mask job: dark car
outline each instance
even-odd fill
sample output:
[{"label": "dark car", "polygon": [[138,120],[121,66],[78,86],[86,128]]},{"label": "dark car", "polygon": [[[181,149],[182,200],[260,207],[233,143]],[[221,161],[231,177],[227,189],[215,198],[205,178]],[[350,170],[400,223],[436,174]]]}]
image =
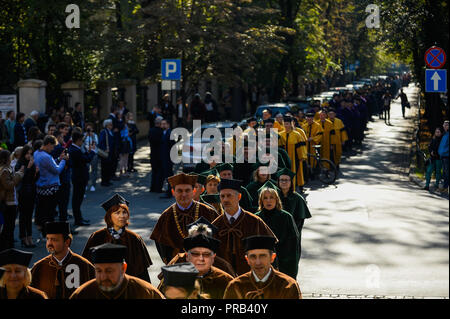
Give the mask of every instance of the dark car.
[{"label": "dark car", "polygon": [[270,109],[272,112],[272,117],[275,117],[278,113],[285,114],[288,112],[293,112],[292,107],[294,106],[293,104],[283,103],[277,103],[273,104],[266,104],[258,106],[258,107],[255,113],[255,117],[258,119],[262,119],[262,112],[266,109]]}]

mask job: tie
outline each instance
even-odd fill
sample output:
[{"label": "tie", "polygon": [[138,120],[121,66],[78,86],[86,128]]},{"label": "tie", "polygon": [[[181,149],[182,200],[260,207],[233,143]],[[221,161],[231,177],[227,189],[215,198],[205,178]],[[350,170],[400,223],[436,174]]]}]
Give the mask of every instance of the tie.
[{"label": "tie", "polygon": [[235,218],[233,217],[230,218],[230,222],[231,226],[235,221]]}]

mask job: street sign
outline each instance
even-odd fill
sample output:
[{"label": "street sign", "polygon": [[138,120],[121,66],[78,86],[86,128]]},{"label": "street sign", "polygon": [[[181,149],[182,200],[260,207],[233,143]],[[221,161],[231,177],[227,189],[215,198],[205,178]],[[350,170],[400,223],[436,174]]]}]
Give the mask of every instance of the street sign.
[{"label": "street sign", "polygon": [[181,60],[179,59],[163,59],[161,62],[161,68],[162,80],[181,80]]},{"label": "street sign", "polygon": [[430,69],[426,69],[425,76],[426,92],[430,92],[430,93],[434,92],[438,93],[438,92],[442,93],[447,92],[447,70],[445,69],[440,70]]},{"label": "street sign", "polygon": [[360,66],[360,61],[358,60],[355,61],[355,66],[358,67]]},{"label": "street sign", "polygon": [[438,69],[443,67],[446,61],[446,55],[443,49],[435,46],[433,46],[426,51],[424,59],[427,66],[432,69]]},{"label": "street sign", "polygon": [[355,64],[350,64],[349,67],[350,72],[351,71],[355,71]]}]

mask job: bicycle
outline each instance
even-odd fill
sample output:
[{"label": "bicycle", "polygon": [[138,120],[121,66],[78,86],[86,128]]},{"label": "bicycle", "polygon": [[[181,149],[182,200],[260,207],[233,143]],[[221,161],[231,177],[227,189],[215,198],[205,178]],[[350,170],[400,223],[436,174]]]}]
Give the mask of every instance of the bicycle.
[{"label": "bicycle", "polygon": [[[337,177],[337,170],[335,164],[331,161],[327,159],[322,159],[320,155],[320,151],[321,145],[315,145],[313,146],[315,154],[308,153],[308,159],[306,163],[309,174],[314,177],[316,174],[314,173],[318,173],[319,180],[325,184],[333,184]],[[309,158],[313,158],[315,163],[313,168],[309,163]]]}]

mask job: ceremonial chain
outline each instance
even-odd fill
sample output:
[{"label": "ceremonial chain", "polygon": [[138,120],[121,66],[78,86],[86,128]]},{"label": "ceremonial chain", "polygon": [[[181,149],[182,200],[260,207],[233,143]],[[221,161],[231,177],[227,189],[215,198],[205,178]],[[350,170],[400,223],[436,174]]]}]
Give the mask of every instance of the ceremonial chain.
[{"label": "ceremonial chain", "polygon": [[[174,204],[173,207],[173,211],[174,217],[178,231],[183,239],[186,237],[183,232],[179,223],[178,218],[176,211],[176,204]],[[194,221],[198,220],[199,216],[199,208],[200,206],[198,202],[196,205],[195,214],[195,216]]]}]

